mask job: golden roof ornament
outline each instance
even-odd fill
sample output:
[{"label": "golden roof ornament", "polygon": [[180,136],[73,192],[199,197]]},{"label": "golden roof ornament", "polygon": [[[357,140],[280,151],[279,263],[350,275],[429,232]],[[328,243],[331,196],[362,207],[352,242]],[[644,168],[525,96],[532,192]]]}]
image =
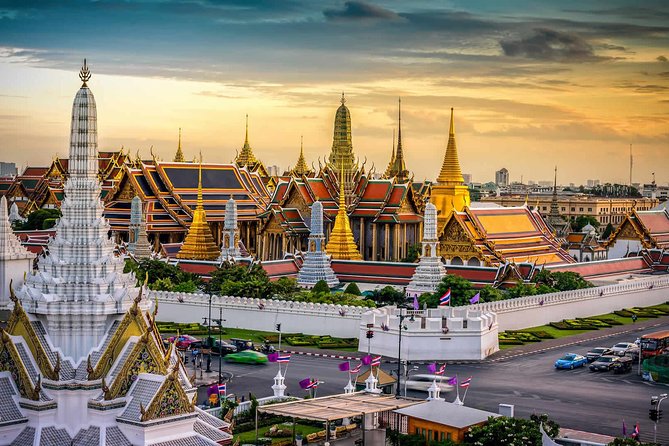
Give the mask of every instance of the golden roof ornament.
[{"label": "golden roof ornament", "polygon": [[87,66],[87,62],[85,58],[84,57],[83,65],[80,71],[79,75],[80,79],[82,82],[82,88],[87,87],[87,83],[90,79],[91,77],[91,73],[88,67]]},{"label": "golden roof ornament", "polygon": [[345,198],[343,170],[343,167],[340,172],[340,179],[339,208],[335,221],[334,226],[330,234],[329,240],[326,247],[326,251],[333,259],[346,260],[361,260],[362,258],[354,239],[347,213]]},{"label": "golden roof ornament", "polygon": [[182,137],[182,130],[183,129],[179,128],[178,145],[177,151],[174,158],[173,162],[185,162],[184,153],[183,155],[182,149],[182,145],[181,141]]},{"label": "golden roof ornament", "polygon": [[241,151],[236,157],[235,162],[241,167],[248,166],[250,167],[258,161],[253,153],[252,149],[249,143],[248,128],[248,114],[246,114],[245,137],[245,141]]}]

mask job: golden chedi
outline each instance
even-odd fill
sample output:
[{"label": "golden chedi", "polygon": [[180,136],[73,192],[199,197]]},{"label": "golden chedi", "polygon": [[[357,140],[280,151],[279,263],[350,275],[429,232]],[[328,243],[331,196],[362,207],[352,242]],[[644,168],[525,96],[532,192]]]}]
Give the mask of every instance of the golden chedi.
[{"label": "golden chedi", "polygon": [[333,259],[342,260],[361,260],[362,258],[354,239],[346,209],[343,174],[340,179],[339,209],[336,217],[334,226],[330,234],[329,240],[326,247],[326,251]]}]

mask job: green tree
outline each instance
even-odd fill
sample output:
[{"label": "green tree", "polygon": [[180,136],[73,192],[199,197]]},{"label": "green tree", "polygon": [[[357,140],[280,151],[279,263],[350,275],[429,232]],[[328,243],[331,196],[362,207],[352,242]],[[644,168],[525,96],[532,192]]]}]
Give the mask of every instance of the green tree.
[{"label": "green tree", "polygon": [[391,305],[403,305],[407,300],[404,292],[396,290],[393,286],[387,286],[379,290],[374,290],[373,293],[370,297],[378,306]]},{"label": "green tree", "polygon": [[438,285],[436,292],[430,295],[426,293],[419,297],[419,301],[421,304],[426,303],[428,307],[434,308],[438,306],[440,297],[450,288],[451,290],[451,305],[454,306],[469,305],[469,299],[476,293],[472,287],[471,282],[457,275],[447,274]]},{"label": "green tree", "polygon": [[[552,272],[544,267],[536,276],[533,281],[539,285],[545,285],[556,291],[567,291],[592,287],[593,285],[582,277],[579,273],[573,272]],[[540,291],[536,294],[542,294]]]},{"label": "green tree", "polygon": [[277,295],[281,297],[289,297],[293,294],[300,290],[299,286],[297,284],[297,280],[293,278],[283,277],[274,282],[270,282],[271,286],[271,290],[273,295]]},{"label": "green tree", "polygon": [[605,240],[608,239],[613,232],[614,228],[612,224],[610,223],[608,223],[605,228],[602,234],[601,238]]},{"label": "green tree", "polygon": [[480,302],[490,302],[495,301],[504,300],[505,297],[502,291],[489,285],[487,285],[479,290],[480,294]]},{"label": "green tree", "polygon": [[465,436],[465,444],[480,446],[497,446],[502,445],[527,446],[541,446],[542,442],[541,434],[539,428],[539,424],[543,423],[546,433],[553,438],[559,433],[559,426],[545,415],[532,415],[530,419],[500,417],[488,419],[488,423],[482,426],[473,427]]},{"label": "green tree", "polygon": [[142,259],[138,263],[132,259],[127,259],[124,268],[124,272],[133,272],[136,277],[138,285],[142,284],[148,273],[148,284],[149,288],[154,290],[175,291],[194,292],[203,287],[203,281],[198,275],[182,271],[179,267],[156,259]]},{"label": "green tree", "polygon": [[507,298],[515,298],[534,295],[537,294],[537,288],[535,284],[528,284],[518,281],[515,286],[507,290]]},{"label": "green tree", "polygon": [[402,262],[409,263],[413,263],[417,261],[419,259],[421,252],[421,244],[416,243],[418,244],[413,244],[409,246],[407,253],[407,256],[400,261]]},{"label": "green tree", "polygon": [[359,288],[355,282],[350,282],[346,287],[344,291],[345,294],[349,294],[357,296],[361,296],[361,292]]},{"label": "green tree", "polygon": [[589,224],[597,228],[601,225],[594,216],[585,215],[581,215],[572,220],[572,229],[576,232],[581,232],[582,228]]},{"label": "green tree", "polygon": [[54,226],[57,220],[62,215],[59,209],[39,209],[29,214],[25,222],[15,222],[13,227],[17,230],[40,230],[49,229]]},{"label": "green tree", "polygon": [[319,280],[314,286],[311,291],[314,294],[330,294],[330,289],[326,281],[324,280]]},{"label": "green tree", "polygon": [[660,446],[656,443],[641,443],[634,439],[630,438],[626,438],[618,437],[608,444],[607,446]]}]

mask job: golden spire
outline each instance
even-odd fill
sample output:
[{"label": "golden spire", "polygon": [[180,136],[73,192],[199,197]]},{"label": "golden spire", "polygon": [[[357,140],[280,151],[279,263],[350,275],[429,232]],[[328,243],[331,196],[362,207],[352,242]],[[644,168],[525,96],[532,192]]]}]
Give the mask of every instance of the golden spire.
[{"label": "golden spire", "polygon": [[339,207],[334,226],[330,234],[329,240],[326,247],[327,254],[331,255],[333,259],[346,260],[361,260],[362,258],[355,243],[346,208],[344,184],[343,167],[340,176]]},{"label": "golden spire", "polygon": [[220,253],[218,247],[215,242],[210,228],[207,222],[206,215],[203,204],[202,183],[202,157],[200,154],[200,161],[198,169],[198,180],[197,203],[196,208],[193,213],[192,221],[183,244],[176,257],[182,259],[207,260],[216,260]]},{"label": "golden spire", "polygon": [[235,160],[239,167],[252,166],[258,162],[256,158],[253,153],[252,149],[249,143],[248,130],[248,114],[246,114],[245,139],[245,141],[241,151],[237,156]]},{"label": "golden spire", "polygon": [[180,127],[179,129],[178,147],[174,158],[174,162],[185,162],[185,159],[182,150],[181,143],[182,131]]},{"label": "golden spire", "polygon": [[295,166],[292,171],[293,175],[302,176],[300,175],[305,175],[311,172],[311,171],[306,163],[303,152],[303,136],[301,136],[301,143],[300,154],[297,162]]},{"label": "golden spire", "polygon": [[455,183],[459,184],[463,184],[464,180],[458,158],[455,136],[454,123],[454,112],[452,107],[451,109],[450,126],[447,147],[440,174],[437,179],[437,183],[446,183],[451,184]]},{"label": "golden spire", "polygon": [[401,128],[401,97],[398,100],[398,132],[397,147],[393,167],[393,176],[397,177],[398,180],[402,181],[407,179],[409,173],[406,168],[405,161],[403,155],[402,143]]}]

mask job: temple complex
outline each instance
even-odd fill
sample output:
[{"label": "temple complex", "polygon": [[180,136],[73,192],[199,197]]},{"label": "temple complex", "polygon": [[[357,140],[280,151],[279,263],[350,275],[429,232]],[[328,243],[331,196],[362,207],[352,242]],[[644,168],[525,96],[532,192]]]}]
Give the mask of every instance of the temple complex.
[{"label": "temple complex", "polygon": [[340,183],[339,208],[332,231],[330,232],[329,241],[327,242],[326,251],[333,259],[342,260],[359,260],[362,258],[353,237],[348,216],[346,209],[343,173],[342,174],[342,180]]},{"label": "temple complex", "polygon": [[464,184],[464,180],[459,162],[455,137],[454,118],[454,112],[451,108],[450,124],[448,140],[447,146],[441,170],[437,178],[437,182],[432,186],[430,200],[436,207],[438,212],[438,227],[443,228],[446,221],[454,210],[460,212],[466,207],[470,205],[470,197],[468,187]]},{"label": "temple complex", "polygon": [[25,272],[31,270],[36,255],[27,250],[13,232],[8,214],[6,197],[0,197],[0,309],[5,308],[9,302],[8,293],[10,283],[17,287],[22,286]]},{"label": "temple complex", "polygon": [[317,201],[313,203],[311,211],[311,220],[308,250],[305,254],[303,263],[297,277],[298,285],[304,287],[311,288],[319,281],[324,279],[330,288],[335,287],[340,283],[331,267],[330,259],[324,250],[325,240],[323,229],[323,207],[321,202]]},{"label": "temple complex", "polygon": [[419,296],[425,293],[432,293],[436,291],[438,285],[446,274],[446,270],[438,251],[439,241],[437,237],[437,210],[433,203],[427,203],[424,216],[422,247],[421,257],[410,282],[406,289],[406,294],[410,297]]},{"label": "temple complex", "polygon": [[197,204],[193,214],[193,218],[185,239],[177,255],[178,259],[207,260],[214,260],[218,258],[220,254],[218,247],[213,237],[211,230],[207,222],[206,213],[203,206],[202,191],[202,170],[200,161],[200,167],[198,170],[198,179]]},{"label": "temple complex", "polygon": [[136,286],[134,275],[123,273],[123,259],[114,255],[114,242],[108,237],[109,226],[104,217],[98,168],[96,103],[87,84],[90,74],[85,61],[79,76],[83,83],[76,95],[72,109],[69,174],[64,186],[62,212],[46,255],[39,258],[37,270],[30,269],[25,283],[16,294],[10,287],[12,309],[6,330],[0,330],[0,405],[2,409],[0,444],[53,446],[68,445],[216,445],[232,441],[228,424],[209,415],[194,406],[197,389],[192,384],[173,344],[167,351],[155,325],[157,310]]}]

